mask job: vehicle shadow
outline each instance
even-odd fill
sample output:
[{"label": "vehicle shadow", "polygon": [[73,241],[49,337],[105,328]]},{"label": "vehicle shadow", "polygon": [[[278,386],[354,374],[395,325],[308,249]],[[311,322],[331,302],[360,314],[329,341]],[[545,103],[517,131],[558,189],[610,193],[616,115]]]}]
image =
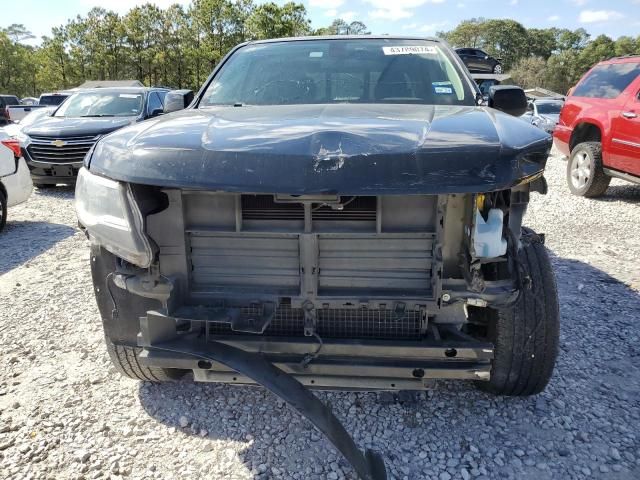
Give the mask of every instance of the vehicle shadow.
[{"label": "vehicle shadow", "polygon": [[621,201],[634,204],[640,203],[640,185],[627,184],[629,185],[617,185],[609,186],[607,190],[603,196],[594,198],[593,200],[606,202]]},{"label": "vehicle shadow", "polygon": [[[559,356],[554,376],[544,393],[534,397],[496,397],[479,391],[469,382],[440,382],[433,391],[418,394],[416,402],[384,402],[378,393],[315,392],[317,396],[331,407],[361,448],[372,448],[382,453],[392,478],[436,478],[450,463],[457,473],[463,467],[469,472],[487,467],[492,478],[547,479],[585,476],[573,466],[594,468],[612,462],[607,453],[611,445],[618,445],[622,458],[615,462],[622,470],[599,474],[602,479],[640,479],[640,466],[625,457],[636,449],[632,442],[621,442],[616,425],[624,424],[640,393],[640,354],[638,313],[640,309],[640,294],[614,277],[581,261],[551,256],[557,279],[562,319]],[[346,478],[356,478],[352,470],[332,446],[308,422],[263,388],[200,384],[185,380],[172,384],[140,383],[139,399],[146,412],[156,420],[191,438],[190,447],[196,440],[207,458],[200,465],[201,471],[235,464],[235,471],[205,475],[201,478],[290,478],[295,472],[299,477],[324,479],[332,469],[340,469]],[[244,469],[240,474],[235,459],[239,459]]]},{"label": "vehicle shadow", "polygon": [[15,221],[9,216],[5,228],[0,235],[0,275],[9,271],[37,256],[49,249],[62,240],[71,236],[77,231],[73,228],[67,225],[38,221]]}]

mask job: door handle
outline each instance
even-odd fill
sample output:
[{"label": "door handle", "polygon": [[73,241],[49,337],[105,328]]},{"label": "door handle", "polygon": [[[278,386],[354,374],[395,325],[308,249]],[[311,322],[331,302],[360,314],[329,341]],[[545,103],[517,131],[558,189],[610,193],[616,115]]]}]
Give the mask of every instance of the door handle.
[{"label": "door handle", "polygon": [[622,111],[622,116],[629,119],[637,118],[638,115],[634,112],[630,111],[624,111],[623,113]]}]

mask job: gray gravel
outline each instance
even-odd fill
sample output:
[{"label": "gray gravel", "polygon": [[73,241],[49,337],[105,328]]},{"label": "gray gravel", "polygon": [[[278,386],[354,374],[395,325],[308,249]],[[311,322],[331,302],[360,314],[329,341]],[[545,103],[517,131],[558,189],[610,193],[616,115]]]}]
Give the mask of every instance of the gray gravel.
[{"label": "gray gravel", "polygon": [[[28,203],[10,210],[9,223],[0,240],[0,478],[31,478],[332,479],[355,478],[351,470],[323,437],[270,393],[261,389],[184,383],[156,385],[121,378],[108,363],[89,275],[87,241],[75,228],[71,189],[37,192]],[[562,315],[561,352],[556,373],[545,393],[533,398],[493,398],[464,383],[439,383],[435,390],[418,396],[417,402],[392,400],[370,393],[320,393],[360,444],[383,451],[394,479],[557,479],[561,478],[640,479],[640,188],[615,181],[604,199],[588,200],[570,196],[564,182],[564,161],[552,158],[549,168],[550,195],[533,198],[528,224],[546,235],[558,278]]]}]

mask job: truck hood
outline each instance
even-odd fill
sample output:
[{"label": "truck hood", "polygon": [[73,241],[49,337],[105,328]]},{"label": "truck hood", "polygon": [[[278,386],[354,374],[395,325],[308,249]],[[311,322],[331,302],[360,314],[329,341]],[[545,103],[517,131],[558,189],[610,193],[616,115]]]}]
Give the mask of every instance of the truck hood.
[{"label": "truck hood", "polygon": [[84,117],[80,118],[76,117],[49,117],[38,121],[36,124],[24,128],[23,133],[30,135],[60,138],[79,136],[84,136],[103,135],[114,131],[135,122],[136,117],[106,117],[98,118]]},{"label": "truck hood", "polygon": [[168,187],[258,193],[367,195],[419,193],[423,194],[484,191],[506,188],[542,173],[551,144],[548,134],[515,118],[484,107],[370,104],[332,104],[321,105],[217,107],[185,110],[123,129],[99,141],[88,164],[92,172],[123,181]]}]

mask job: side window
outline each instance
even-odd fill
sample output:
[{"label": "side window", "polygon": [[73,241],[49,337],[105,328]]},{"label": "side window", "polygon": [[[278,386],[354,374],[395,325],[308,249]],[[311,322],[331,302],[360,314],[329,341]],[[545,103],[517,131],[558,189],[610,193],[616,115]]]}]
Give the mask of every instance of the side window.
[{"label": "side window", "polygon": [[148,103],[148,107],[147,111],[150,115],[154,110],[163,108],[163,104],[157,92],[156,93],[155,91],[150,93]]}]

